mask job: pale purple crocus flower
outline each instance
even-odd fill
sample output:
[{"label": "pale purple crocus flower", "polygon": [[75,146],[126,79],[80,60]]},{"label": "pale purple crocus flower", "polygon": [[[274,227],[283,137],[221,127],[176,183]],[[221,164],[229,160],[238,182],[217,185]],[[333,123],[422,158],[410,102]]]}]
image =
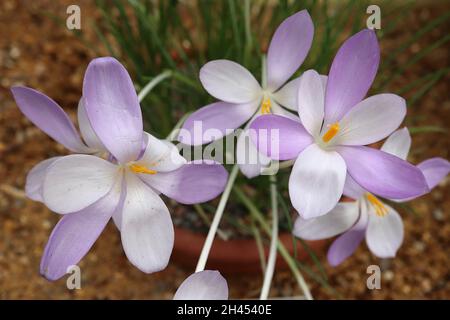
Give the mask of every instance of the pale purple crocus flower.
[{"label": "pale purple crocus flower", "polygon": [[[299,78],[286,83],[303,62],[312,44],[314,28],[311,18],[305,9],[289,17],[282,22],[275,32],[269,46],[267,56],[267,83],[261,86],[250,72],[240,64],[227,60],[217,60],[208,62],[200,69],[200,81],[208,93],[220,101],[208,105],[193,113],[185,122],[182,128],[188,135],[182,134],[177,138],[181,142],[190,145],[201,145],[222,137],[262,114],[272,113],[290,117],[297,117],[285,109],[297,110],[297,93]],[[243,174],[250,178],[259,175],[262,168],[270,165],[270,159],[259,153],[249,140],[247,124],[238,139],[236,149],[236,159]],[[201,123],[202,132],[198,135],[194,127]],[[212,135],[201,134],[212,128],[216,134]]]},{"label": "pale purple crocus flower", "polygon": [[228,300],[228,287],[227,282],[223,276],[217,271],[205,270],[203,271],[197,272],[191,275],[180,285],[173,298],[175,300]]},{"label": "pale purple crocus flower", "polygon": [[[374,79],[378,66],[380,53],[375,33],[371,30],[363,30],[347,40],[339,50],[333,61],[325,89],[318,73],[312,70],[307,71],[302,75],[299,87],[298,98],[300,123],[287,118],[274,115],[263,115],[254,120],[251,126],[252,139],[260,151],[273,159],[282,160],[296,159],[289,180],[289,193],[292,204],[301,216],[306,219],[317,217],[325,214],[335,207],[342,195],[347,173],[359,184],[372,193],[388,198],[402,198],[413,197],[427,192],[428,187],[421,171],[404,160],[382,151],[365,146],[383,139],[393,132],[400,125],[406,114],[406,107],[404,99],[394,94],[380,94],[363,99]],[[272,152],[272,129],[279,136],[277,151]]]},{"label": "pale purple crocus flower", "polygon": [[[43,175],[40,188],[43,202],[51,210],[64,215],[53,230],[42,257],[40,271],[48,280],[55,280],[65,275],[67,268],[78,263],[93,245],[111,217],[121,232],[122,245],[130,262],[142,271],[148,273],[159,271],[167,265],[173,247],[174,231],[169,211],[159,195],[161,193],[179,202],[187,204],[198,203],[212,199],[223,191],[227,178],[227,171],[219,164],[187,163],[172,144],[143,132],[142,116],[137,96],[130,77],[124,67],[115,58],[95,58],[89,65],[85,75],[83,87],[83,100],[87,118],[96,136],[115,161],[108,161],[94,155],[78,154],[61,157],[51,163]],[[60,138],[56,130],[54,135]],[[145,144],[144,152],[141,148]]]},{"label": "pale purple crocus flower", "polygon": [[[340,202],[332,211],[325,215],[317,218],[307,220],[300,218],[296,220],[293,232],[297,237],[308,240],[316,240],[328,238],[341,234],[333,243],[328,252],[328,261],[333,266],[338,265],[353,253],[364,238],[370,251],[379,258],[393,258],[402,243],[404,233],[402,220],[397,211],[357,184],[349,175],[344,190],[344,194],[357,201],[351,202]],[[450,171],[450,164],[447,160],[440,158],[433,158],[424,161],[417,165],[424,175],[430,190],[436,186]],[[411,138],[406,127],[395,132],[386,140],[381,149],[385,152],[389,153],[402,159],[406,159],[411,145]],[[396,201],[405,201],[413,199],[402,200],[390,199]]]},{"label": "pale purple crocus flower", "polygon": [[[81,134],[81,137],[69,117],[56,102],[42,93],[31,88],[25,87],[13,87],[11,90],[15,100],[21,111],[30,121],[55,140],[63,145],[68,149],[73,152],[81,154],[95,154],[99,155],[107,152],[105,148],[94,132],[88,120],[82,98],[78,105],[78,123]],[[25,190],[27,196],[33,200],[42,202],[42,182],[47,168],[60,157],[52,157],[41,162],[34,166],[27,176]]]}]

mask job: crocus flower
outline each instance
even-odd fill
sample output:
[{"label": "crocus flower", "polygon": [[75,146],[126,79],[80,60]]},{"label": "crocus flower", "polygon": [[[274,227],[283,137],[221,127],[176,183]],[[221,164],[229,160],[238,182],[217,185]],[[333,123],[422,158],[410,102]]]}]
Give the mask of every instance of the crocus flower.
[{"label": "crocus flower", "polygon": [[[72,152],[84,154],[101,154],[107,151],[92,129],[86,114],[82,98],[78,105],[78,122],[81,133],[81,137],[68,116],[56,102],[42,93],[33,89],[26,87],[13,87],[11,90],[17,104],[22,112],[30,121],[55,140],[63,145]],[[27,176],[25,190],[27,196],[36,201],[42,201],[42,182],[47,168],[56,160],[61,157],[52,157],[41,162],[32,168]]]},{"label": "crocus flower", "polygon": [[42,257],[40,271],[47,279],[54,280],[63,276],[69,266],[77,264],[89,250],[112,216],[120,231],[123,248],[130,262],[144,272],[149,273],[163,269],[167,264],[173,247],[174,231],[169,211],[159,195],[161,193],[182,203],[190,204],[210,200],[223,191],[227,178],[227,172],[221,165],[201,163],[187,163],[173,145],[143,132],[142,116],[137,96],[130,78],[124,67],[114,58],[97,58],[88,65],[83,86],[83,100],[87,118],[95,134],[109,153],[110,162],[94,155],[78,154],[61,157],[49,165],[43,177],[41,192],[43,201],[51,210],[64,215],[53,230]]},{"label": "crocus flower", "polygon": [[176,292],[173,299],[176,300],[228,300],[228,286],[224,277],[217,271],[204,270],[190,275],[180,286]]},{"label": "crocus flower", "polygon": [[[328,260],[331,265],[335,266],[339,264],[352,254],[364,238],[371,252],[376,256],[382,258],[394,257],[402,242],[404,233],[402,220],[397,211],[357,184],[352,178],[348,177],[344,193],[357,201],[351,202],[340,202],[332,211],[325,215],[317,218],[307,220],[300,218],[296,220],[293,233],[298,237],[310,240],[317,240],[332,237],[342,233],[331,246],[328,252]],[[440,158],[432,158],[422,162],[417,166],[423,173],[429,188],[434,188],[450,171],[450,164],[447,160]],[[386,152],[405,160],[411,144],[411,140],[408,129],[404,128],[393,133],[386,141],[381,149]]]},{"label": "crocus flower", "polygon": [[[311,46],[314,27],[311,19],[307,11],[303,10],[289,17],[281,23],[274,34],[269,46],[267,57],[267,84],[260,85],[251,73],[245,68],[239,64],[228,60],[217,60],[208,62],[200,69],[200,81],[208,93],[220,101],[208,105],[193,113],[185,122],[182,128],[191,134],[178,136],[180,142],[191,145],[202,145],[230,133],[252,119],[262,114],[273,113],[290,117],[296,117],[280,106],[293,110],[297,109],[296,99],[297,99],[298,78],[286,83],[303,62]],[[236,152],[237,161],[243,174],[250,178],[260,174],[261,168],[269,165],[270,159],[258,153],[255,147],[249,141],[247,124],[238,138]],[[201,123],[202,132],[198,133],[194,130],[196,123]],[[214,129],[215,135],[206,135],[202,133],[209,129]]]},{"label": "crocus flower", "polygon": [[[406,161],[385,152],[365,146],[383,139],[393,132],[401,123],[406,113],[406,107],[404,99],[394,94],[380,94],[369,97],[363,100],[376,74],[380,53],[375,33],[371,30],[363,30],[347,40],[339,50],[332,64],[325,89],[318,73],[310,69],[301,76],[298,95],[299,113],[301,123],[276,115],[263,115],[254,120],[252,124],[252,138],[260,151],[272,158],[280,160],[296,159],[289,180],[289,193],[292,204],[304,219],[312,218],[325,214],[335,207],[342,194],[347,173],[360,185],[370,192],[384,197],[398,199],[416,196],[424,193],[428,189],[424,176],[420,170]],[[276,130],[278,137],[278,151],[272,152],[271,130]]]}]

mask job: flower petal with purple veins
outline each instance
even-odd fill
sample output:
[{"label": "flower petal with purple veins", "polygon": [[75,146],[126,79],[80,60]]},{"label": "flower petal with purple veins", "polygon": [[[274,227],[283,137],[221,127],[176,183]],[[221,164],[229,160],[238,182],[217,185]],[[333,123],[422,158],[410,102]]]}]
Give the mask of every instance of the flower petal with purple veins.
[{"label": "flower petal with purple veins", "polygon": [[[259,107],[260,99],[248,103],[238,104],[223,102],[216,102],[203,107],[190,115],[184,123],[180,134],[177,139],[181,142],[188,145],[201,145],[221,138],[225,135],[238,128],[250,119],[255,113]],[[211,130],[211,135],[207,136],[205,134],[207,130]],[[213,135],[213,133],[217,133],[217,135]]]},{"label": "flower petal with purple veins", "polygon": [[365,29],[354,35],[345,41],[338,51],[332,63],[328,78],[325,101],[325,125],[334,123],[340,120],[348,111],[365,97],[375,77],[378,68],[380,57],[380,51],[375,32],[372,30]]},{"label": "flower petal with purple veins", "polygon": [[11,90],[17,104],[24,115],[34,124],[52,138],[63,145],[73,152],[86,153],[94,152],[84,144],[81,139],[79,134],[68,116],[56,102],[42,93],[33,89],[25,87],[13,87]]},{"label": "flower petal with purple veins", "polygon": [[138,98],[131,79],[127,71],[116,59],[109,57],[93,59],[88,66],[85,74],[83,86],[83,96],[85,108],[91,125],[94,131],[103,144],[116,159],[123,163],[129,162],[137,159],[141,149],[143,136],[143,127],[142,116]]},{"label": "flower petal with purple veins", "polygon": [[285,19],[279,26],[275,32],[270,43],[267,54],[267,84],[268,88],[274,91],[281,87],[295,72],[300,66],[306,57],[311,47],[314,31],[314,26],[311,18],[309,14],[305,9]]},{"label": "flower petal with purple veins", "polygon": [[421,171],[413,165],[395,156],[376,149],[362,146],[354,147],[348,147],[341,146],[337,150],[344,159],[347,165],[348,172],[359,185],[370,192],[385,198],[394,199],[402,199],[417,196],[427,192],[428,188],[425,178]]},{"label": "flower petal with purple veins", "polygon": [[424,161],[416,166],[421,170],[425,177],[428,186],[430,190],[436,186],[449,174],[450,170],[450,162],[445,159],[436,157],[437,158],[432,158]]},{"label": "flower petal with purple veins", "polygon": [[211,200],[223,192],[228,177],[228,173],[222,165],[215,163],[213,164],[209,161],[197,161],[189,163],[174,171],[168,172],[163,172],[153,175],[140,174],[139,177],[148,185],[162,193],[168,197],[184,204],[192,204],[204,202]]},{"label": "flower petal with purple veins", "polygon": [[304,128],[301,123],[283,116],[275,115],[264,115],[256,118],[250,125],[250,135],[253,142],[257,147],[260,152],[275,160],[287,160],[296,158],[298,154],[311,144],[313,140],[309,133]]},{"label": "flower petal with purple veins", "polygon": [[78,264],[81,259],[86,255],[103,230],[119,203],[121,192],[120,182],[117,182],[115,187],[105,196],[96,202],[80,211],[63,216],[54,228],[46,246],[41,260],[40,269],[40,273],[49,280],[57,280],[66,274],[68,267]]}]

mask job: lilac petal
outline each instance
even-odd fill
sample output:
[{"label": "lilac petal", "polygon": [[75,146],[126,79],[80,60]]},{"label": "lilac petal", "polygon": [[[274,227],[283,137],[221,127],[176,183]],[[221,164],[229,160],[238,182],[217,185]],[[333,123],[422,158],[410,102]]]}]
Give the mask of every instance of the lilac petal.
[{"label": "lilac petal", "polygon": [[345,160],[347,164],[348,172],[359,185],[370,192],[385,198],[396,199],[402,199],[420,195],[429,190],[425,180],[424,176],[420,170],[411,164],[395,156],[376,149],[362,146],[356,147],[345,147],[341,146],[337,150]]},{"label": "lilac petal", "polygon": [[310,16],[306,10],[302,10],[284,20],[277,29],[274,34],[270,43],[267,55],[267,84],[269,89],[275,91],[289,79],[301,65],[308,53],[311,46],[314,32],[314,26]]},{"label": "lilac petal", "polygon": [[388,211],[386,215],[381,217],[374,213],[369,215],[369,219],[366,234],[366,243],[372,253],[380,258],[391,258],[395,257],[397,251],[403,242],[404,230],[402,219],[394,209],[387,205],[385,205]]},{"label": "lilac petal", "polygon": [[172,221],[168,210],[166,206],[159,196],[148,186],[135,175],[131,173],[127,173],[126,177],[126,195],[123,208],[121,226],[120,224],[122,245],[126,255],[132,264],[145,273],[150,273],[162,270],[166,267],[170,258],[174,242],[174,231]]},{"label": "lilac petal", "polygon": [[307,240],[318,240],[333,237],[341,233],[346,231],[353,226],[359,216],[359,208],[357,202],[340,202],[328,213],[320,217],[309,219],[304,219],[301,217],[297,218],[294,225],[293,234],[297,237]]},{"label": "lilac petal", "polygon": [[384,143],[380,149],[385,152],[396,156],[406,161],[411,145],[411,137],[407,128],[406,127],[396,131],[389,136]]},{"label": "lilac petal", "polygon": [[180,133],[177,139],[181,142],[188,145],[201,145],[219,139],[235,130],[249,120],[257,110],[259,105],[259,100],[256,100],[249,103],[237,104],[222,102],[218,102],[210,104],[198,110],[189,116],[183,125]]},{"label": "lilac petal", "polygon": [[124,163],[129,161],[136,160],[141,149],[143,136],[143,127],[142,116],[137,95],[130,77],[126,70],[116,59],[109,57],[95,59],[91,61],[86,71],[83,86],[83,97],[87,114],[91,124],[96,134],[103,144],[118,161]]},{"label": "lilac petal", "polygon": [[356,224],[348,231],[340,236],[333,242],[328,251],[327,256],[328,263],[332,266],[336,266],[342,263],[346,259],[353,254],[361,242],[364,238],[368,221],[368,216],[366,204],[364,201],[359,204],[361,205],[360,210],[361,210],[360,217]]},{"label": "lilac petal", "polygon": [[445,159],[436,157],[437,158],[432,158],[424,161],[416,166],[421,170],[425,177],[428,186],[430,190],[436,186],[449,174],[450,170],[450,162]]},{"label": "lilac petal", "polygon": [[63,110],[55,101],[43,94],[33,89],[25,87],[13,87],[11,90],[17,104],[24,115],[34,124],[52,138],[63,145],[71,151],[81,153],[88,153],[92,152],[82,141],[72,122],[68,116]]},{"label": "lilac petal", "polygon": [[289,194],[293,206],[303,219],[311,219],[326,214],[336,206],[342,195],[346,172],[346,166],[344,161],[338,153],[334,151],[326,151],[322,149],[315,144],[311,144],[299,155],[293,167],[289,180]]},{"label": "lilac petal", "polygon": [[236,159],[239,166],[241,172],[248,178],[253,178],[261,174],[264,168],[268,167],[270,165],[271,159],[257,150],[256,145],[254,145],[249,134],[249,130],[247,128],[242,131],[237,140],[236,151]]},{"label": "lilac petal", "polygon": [[43,202],[42,191],[44,181],[47,170],[47,168],[57,160],[62,157],[53,157],[40,162],[34,166],[27,175],[25,188],[25,192],[27,196],[31,199],[35,201]]},{"label": "lilac petal", "polygon": [[190,275],[180,286],[176,292],[173,299],[176,300],[228,300],[228,286],[224,277],[217,271],[204,270]]},{"label": "lilac petal", "polygon": [[87,115],[83,100],[83,97],[79,101],[77,113],[78,119],[78,123],[80,130],[83,139],[89,147],[98,151],[106,151],[106,150],[103,144],[94,132]]},{"label": "lilac petal", "polygon": [[120,182],[104,197],[88,207],[80,211],[66,215],[61,219],[53,230],[48,242],[45,248],[40,267],[40,273],[49,280],[57,280],[66,274],[68,267],[75,265],[86,255],[108,222],[119,203],[121,192]]},{"label": "lilac petal", "polygon": [[311,144],[313,140],[312,138],[300,123],[286,117],[277,115],[264,115],[256,118],[250,125],[250,135],[254,144],[255,144],[260,152],[275,160],[287,160],[296,158],[301,151]]},{"label": "lilac petal", "polygon": [[348,197],[353,198],[351,199],[357,200],[363,196],[367,191],[365,190],[347,173],[345,182],[343,194]]},{"label": "lilac petal", "polygon": [[329,75],[327,85],[325,101],[325,125],[339,121],[348,111],[365,97],[375,77],[378,68],[380,57],[380,51],[375,32],[371,30],[365,29],[346,40],[337,53],[332,64]]},{"label": "lilac petal", "polygon": [[184,204],[193,204],[208,201],[216,197],[223,192],[228,177],[228,173],[222,165],[208,161],[202,161],[200,162],[191,162],[174,171],[168,172],[163,172],[153,175],[139,174],[140,178],[147,184],[153,188],[159,191],[168,197]]},{"label": "lilac petal", "polygon": [[235,62],[228,60],[215,60],[207,63],[201,68],[199,77],[202,84],[205,89],[209,94],[218,99],[226,102],[239,104],[244,103],[248,103],[255,100],[261,96],[261,87],[251,73],[246,68]]},{"label": "lilac petal", "polygon": [[393,94],[379,94],[370,97],[360,102],[353,108],[341,119],[339,132],[333,140],[335,144],[350,145],[365,145],[377,142],[385,138],[398,128],[406,114],[406,104],[404,99],[397,95]]}]

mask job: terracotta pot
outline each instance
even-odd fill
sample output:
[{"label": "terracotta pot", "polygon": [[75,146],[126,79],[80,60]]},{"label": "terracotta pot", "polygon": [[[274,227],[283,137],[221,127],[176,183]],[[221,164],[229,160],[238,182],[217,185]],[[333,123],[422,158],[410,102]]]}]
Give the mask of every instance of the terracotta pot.
[{"label": "terracotta pot", "polygon": [[[218,270],[226,274],[251,273],[256,273],[261,272],[261,268],[260,259],[255,239],[237,239],[226,241],[216,237],[213,244],[207,263],[207,269]],[[189,269],[195,269],[199,257],[205,241],[206,234],[196,233],[188,229],[175,227],[175,238],[174,249],[172,255],[172,261]],[[291,233],[284,233],[279,235],[283,244],[292,256],[294,249]],[[320,241],[306,241],[311,248],[316,252],[324,250],[327,241],[324,240]],[[308,257],[308,253],[304,251],[300,242],[297,246],[298,259],[303,260]],[[288,268],[283,258],[278,253],[277,262],[277,269],[283,269]],[[265,249],[267,258],[269,249],[266,245]]]}]

